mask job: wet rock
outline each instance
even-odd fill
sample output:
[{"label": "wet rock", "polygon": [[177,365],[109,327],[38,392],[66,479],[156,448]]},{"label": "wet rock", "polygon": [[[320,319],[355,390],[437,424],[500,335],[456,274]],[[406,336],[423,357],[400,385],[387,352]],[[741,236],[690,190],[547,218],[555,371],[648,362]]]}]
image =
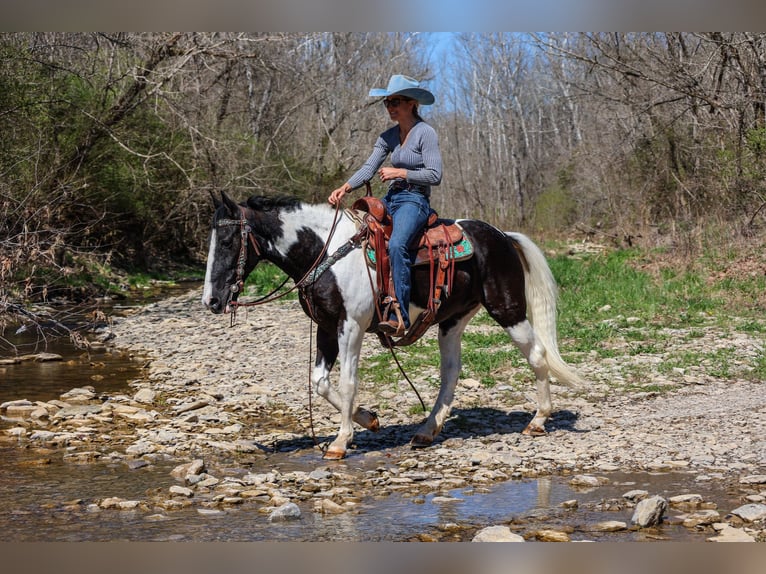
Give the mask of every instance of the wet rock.
[{"label": "wet rock", "polygon": [[608,479],[603,478],[590,475],[577,475],[570,479],[569,484],[574,487],[581,488],[596,488],[608,483]]},{"label": "wet rock", "polygon": [[663,498],[659,496],[653,496],[642,500],[637,504],[633,515],[631,519],[632,523],[642,528],[659,525],[660,524],[667,509],[667,501]]},{"label": "wet rock", "polygon": [[131,470],[137,470],[149,466],[149,462],[143,459],[135,459],[127,461],[127,467]]},{"label": "wet rock", "polygon": [[698,494],[687,494],[670,497],[668,500],[669,505],[673,507],[690,510],[698,508],[702,504],[703,500],[702,496]]},{"label": "wet rock", "polygon": [[82,387],[74,388],[60,396],[61,400],[72,403],[78,402],[85,402],[90,401],[96,398],[95,388],[91,386]]},{"label": "wet rock", "polygon": [[178,496],[183,497],[190,498],[194,496],[194,492],[189,488],[184,487],[177,485],[172,485],[169,489],[170,494],[173,496]]},{"label": "wet rock", "polygon": [[632,490],[623,494],[622,497],[632,502],[637,502],[644,499],[649,495],[648,491],[644,490],[636,489],[637,490]]},{"label": "wet rock", "polygon": [[497,525],[484,528],[477,533],[472,540],[472,542],[523,542],[525,541],[523,537],[512,532],[508,526]]},{"label": "wet rock", "polygon": [[759,520],[766,519],[766,504],[751,503],[739,507],[731,511],[731,514],[737,516],[746,522],[754,522]]},{"label": "wet rock", "polygon": [[286,521],[299,519],[301,516],[301,511],[297,504],[290,502],[286,502],[269,513],[268,521],[273,522]]},{"label": "wet rock", "polygon": [[543,529],[535,532],[535,537],[538,541],[547,542],[570,542],[571,540],[569,534],[565,532],[557,530],[549,529]]},{"label": "wet rock", "polygon": [[37,404],[27,400],[16,400],[3,403],[0,407],[0,413],[4,413],[9,419],[22,419],[29,418],[33,412],[39,408]]},{"label": "wet rock", "polygon": [[133,510],[138,508],[141,504],[141,501],[135,500],[127,500],[117,497],[110,497],[102,500],[98,505],[101,509]]},{"label": "wet rock", "polygon": [[704,526],[713,524],[719,521],[721,517],[720,513],[715,510],[703,510],[686,515],[682,522],[683,526],[687,528],[695,528],[698,526]]},{"label": "wet rock", "polygon": [[750,535],[741,529],[733,527],[727,524],[722,524],[720,527],[715,529],[719,531],[716,536],[707,538],[707,541],[714,542],[755,542],[755,539]]},{"label": "wet rock", "polygon": [[324,514],[341,514],[347,512],[348,508],[341,505],[329,499],[323,499],[315,502],[314,511]]},{"label": "wet rock", "polygon": [[602,521],[604,522],[599,522],[588,527],[587,530],[595,532],[616,532],[621,531],[627,529],[627,523],[620,521]]}]

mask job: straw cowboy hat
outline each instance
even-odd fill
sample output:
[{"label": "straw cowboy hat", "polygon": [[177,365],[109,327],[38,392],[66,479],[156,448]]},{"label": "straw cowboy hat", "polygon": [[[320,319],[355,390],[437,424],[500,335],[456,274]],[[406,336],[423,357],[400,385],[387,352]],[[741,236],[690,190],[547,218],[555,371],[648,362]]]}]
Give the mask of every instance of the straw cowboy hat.
[{"label": "straw cowboy hat", "polygon": [[370,90],[369,96],[376,97],[383,97],[395,95],[399,95],[417,100],[421,105],[429,105],[434,103],[435,99],[433,94],[420,86],[420,82],[410,77],[402,75],[392,75],[389,81],[387,88],[375,88]]}]

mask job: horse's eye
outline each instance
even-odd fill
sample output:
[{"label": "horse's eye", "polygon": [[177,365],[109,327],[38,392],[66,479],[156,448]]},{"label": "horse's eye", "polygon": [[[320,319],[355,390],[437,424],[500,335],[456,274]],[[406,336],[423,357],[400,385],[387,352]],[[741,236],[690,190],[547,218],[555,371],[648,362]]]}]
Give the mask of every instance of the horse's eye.
[{"label": "horse's eye", "polygon": [[231,248],[233,244],[233,240],[230,238],[226,238],[228,239],[222,239],[221,241],[221,245],[226,248]]}]

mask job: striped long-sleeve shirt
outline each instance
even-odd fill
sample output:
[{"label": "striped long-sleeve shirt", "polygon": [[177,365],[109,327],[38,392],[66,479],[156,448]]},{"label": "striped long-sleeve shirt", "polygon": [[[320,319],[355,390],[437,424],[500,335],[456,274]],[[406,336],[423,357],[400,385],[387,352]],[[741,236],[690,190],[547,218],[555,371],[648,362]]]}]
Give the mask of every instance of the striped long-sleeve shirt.
[{"label": "striped long-sleeve shirt", "polygon": [[[393,167],[407,169],[406,181],[423,187],[424,194],[430,197],[430,187],[440,184],[442,176],[442,161],[436,132],[430,125],[423,121],[418,121],[412,128],[408,135],[404,144],[400,144],[400,129],[398,124],[389,129],[381,134],[375,143],[372,153],[363,165],[348,181],[352,189],[356,189],[363,185],[365,181],[371,180],[390,153]],[[401,180],[392,180],[391,185],[401,184]]]}]

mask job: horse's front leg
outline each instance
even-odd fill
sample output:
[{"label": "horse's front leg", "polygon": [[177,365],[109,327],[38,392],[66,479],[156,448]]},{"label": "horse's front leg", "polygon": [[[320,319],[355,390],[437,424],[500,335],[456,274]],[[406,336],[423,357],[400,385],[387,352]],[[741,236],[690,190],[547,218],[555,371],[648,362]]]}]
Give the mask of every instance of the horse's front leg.
[{"label": "horse's front leg", "polygon": [[430,446],[441,430],[450,412],[461,367],[461,337],[466,326],[478,309],[478,308],[445,330],[440,325],[438,338],[440,351],[440,367],[441,383],[439,393],[432,409],[425,423],[418,429],[411,442],[412,448],[422,448]]},{"label": "horse's front leg", "polygon": [[[354,401],[358,382],[357,371],[364,332],[353,324],[346,323],[342,335],[338,338],[319,329],[317,333],[317,357],[312,377],[317,393],[325,398],[339,411],[341,418],[340,428],[337,436],[325,452],[324,459],[340,459],[344,457],[347,449],[353,439],[353,421],[374,432],[380,428],[377,416],[373,413],[360,407],[354,408]],[[340,376],[337,390],[330,385],[329,373],[335,361],[340,356]]]}]

